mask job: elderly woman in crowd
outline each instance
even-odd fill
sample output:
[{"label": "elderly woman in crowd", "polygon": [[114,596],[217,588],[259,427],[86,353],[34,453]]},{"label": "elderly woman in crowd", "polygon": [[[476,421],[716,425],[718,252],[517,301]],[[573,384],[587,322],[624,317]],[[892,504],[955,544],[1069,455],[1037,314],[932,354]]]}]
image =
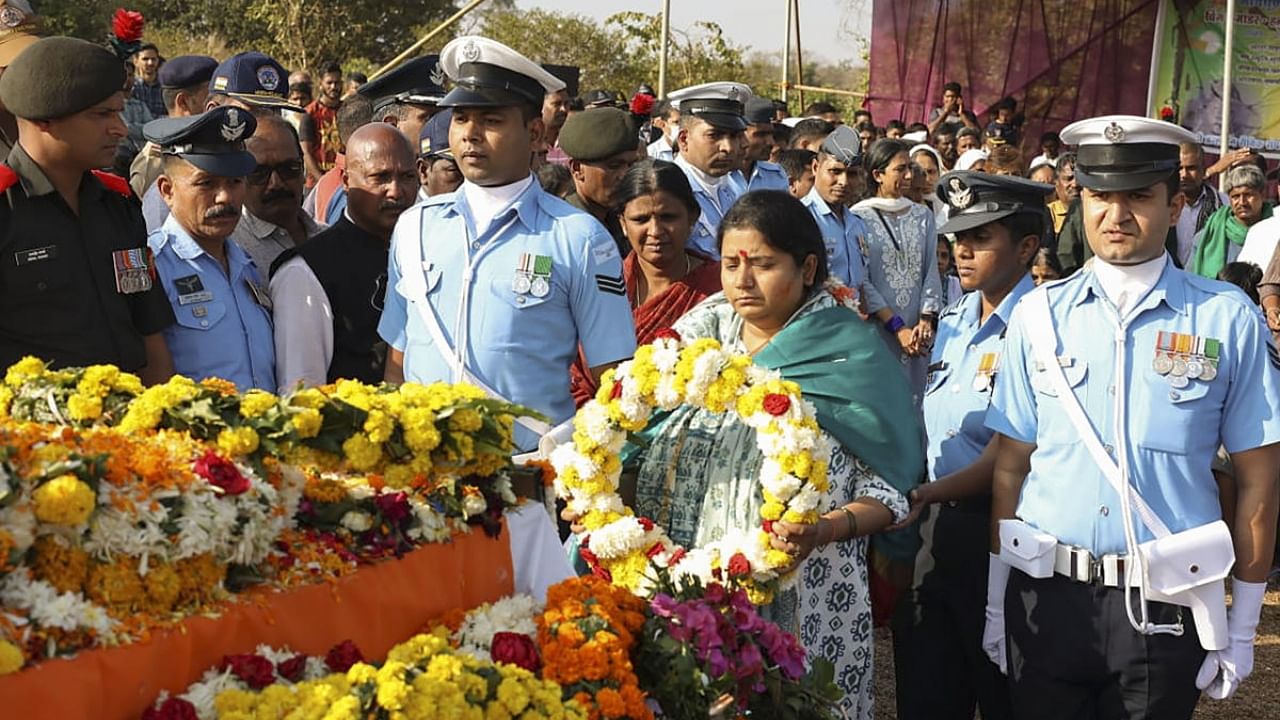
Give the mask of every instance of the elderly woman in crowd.
[{"label": "elderly woman in crowd", "polygon": [[[768,614],[783,627],[796,633],[809,654],[828,658],[835,666],[845,708],[850,718],[871,719],[872,641],[867,571],[867,537],[906,515],[908,494],[923,470],[922,434],[907,386],[875,330],[829,290],[825,248],[819,227],[802,203],[785,193],[759,190],[745,195],[734,204],[719,226],[720,273],[725,292],[712,295],[673,325],[684,341],[709,337],[800,384],[804,399],[815,404],[818,421],[834,446],[829,472],[831,487],[819,507],[823,513],[817,525],[773,524],[773,546],[794,556],[798,582],[767,607]],[[759,528],[762,456],[752,430],[731,413],[716,413],[684,405],[645,432],[651,440],[626,465],[637,470],[635,483],[636,511],[665,527],[674,540],[687,546],[715,541],[732,529]]]},{"label": "elderly woman in crowd", "polygon": [[1203,277],[1214,279],[1225,265],[1236,260],[1244,244],[1249,227],[1272,216],[1272,205],[1264,200],[1266,180],[1262,171],[1254,164],[1241,164],[1230,169],[1226,172],[1225,187],[1230,202],[1213,213],[1196,236],[1190,264],[1188,270]]},{"label": "elderly woman in crowd", "polygon": [[[685,173],[672,162],[645,160],[634,165],[621,180],[615,194],[623,230],[632,249],[623,262],[625,289],[633,311],[637,343],[643,345],[652,341],[657,331],[666,328],[709,295],[720,290],[720,270],[716,263],[685,245],[699,217],[700,209]],[[571,370],[573,395],[579,408],[593,397],[598,386],[580,358]]]}]

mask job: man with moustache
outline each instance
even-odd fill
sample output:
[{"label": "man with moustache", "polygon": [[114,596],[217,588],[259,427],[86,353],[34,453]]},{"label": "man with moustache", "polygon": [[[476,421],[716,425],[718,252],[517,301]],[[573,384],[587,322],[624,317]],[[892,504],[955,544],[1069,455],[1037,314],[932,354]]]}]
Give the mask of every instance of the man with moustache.
[{"label": "man with moustache", "polygon": [[855,174],[861,171],[862,154],[860,136],[845,124],[837,127],[820,146],[820,151],[812,164],[814,179],[813,187],[802,200],[822,230],[831,276],[862,293],[867,273],[862,249],[866,234],[866,228],[861,219],[848,210],[856,183]]},{"label": "man with moustache", "polygon": [[[565,83],[513,50],[488,38],[465,36],[452,41],[441,51],[441,65],[455,86],[440,104],[453,110],[449,141],[465,180],[457,192],[431,197],[405,212],[392,235],[385,307],[377,330],[390,346],[385,377],[388,382],[471,382],[490,394],[535,409],[556,424],[571,418],[575,410],[567,370],[581,350],[594,376],[634,353],[635,342],[617,245],[596,220],[543,191],[528,168],[531,147],[544,130],[539,112],[545,96],[560,92]],[[524,452],[532,449],[550,426],[522,417],[515,428],[515,445]]]},{"label": "man with moustache", "polygon": [[260,272],[266,277],[275,259],[285,250],[301,245],[324,229],[324,225],[315,222],[301,207],[305,169],[302,150],[291,125],[278,115],[257,117],[258,131],[245,143],[257,164],[248,175],[242,218],[232,237],[253,259]]},{"label": "man with moustache", "polygon": [[674,162],[686,172],[702,213],[687,243],[699,252],[718,261],[719,257],[716,247],[716,235],[721,218],[741,193],[741,188],[728,177],[738,167],[743,133],[747,126],[744,116],[744,104],[751,96],[750,88],[741,83],[715,82],[682,89],[670,94],[670,98],[681,110],[680,130],[678,137],[679,154]]},{"label": "man with moustache", "polygon": [[394,124],[374,123],[361,127],[347,140],[343,182],[349,197],[345,213],[335,224],[302,246],[282,253],[269,283],[274,312],[277,377],[280,388],[290,389],[300,384],[313,387],[345,378],[376,384],[382,380],[387,348],[376,332],[384,301],[390,236],[401,213],[414,202],[418,183],[412,146]]},{"label": "man with moustache", "polygon": [[154,263],[147,253],[145,229],[136,203],[124,179],[95,170],[109,164],[126,130],[120,116],[124,101],[124,67],[115,55],[99,45],[60,36],[37,41],[10,63],[0,78],[0,101],[17,118],[17,142],[0,171],[0,336],[0,368],[31,354],[56,367],[114,364],[152,384],[172,375],[172,362],[161,332],[173,322],[173,313],[153,278]]},{"label": "man with moustache", "polygon": [[156,259],[159,280],[177,319],[164,333],[177,373],[196,380],[218,377],[234,382],[240,391],[257,388],[272,392],[276,391],[270,301],[264,281],[247,253],[228,238],[237,226],[246,192],[245,176],[255,168],[254,156],[245,149],[245,139],[253,134],[257,124],[251,112],[224,105],[194,117],[157,119],[144,126],[145,137],[160,146],[165,157],[164,171],[155,183],[171,212],[160,229],[150,235],[148,243]]},{"label": "man with moustache", "polygon": [[622,230],[619,214],[613,199],[617,185],[639,157],[636,129],[628,113],[613,107],[595,107],[574,115],[566,121],[560,135],[560,144],[570,159],[568,166],[576,189],[565,199],[568,203],[596,218],[609,232],[624,257],[630,250],[630,244]]}]

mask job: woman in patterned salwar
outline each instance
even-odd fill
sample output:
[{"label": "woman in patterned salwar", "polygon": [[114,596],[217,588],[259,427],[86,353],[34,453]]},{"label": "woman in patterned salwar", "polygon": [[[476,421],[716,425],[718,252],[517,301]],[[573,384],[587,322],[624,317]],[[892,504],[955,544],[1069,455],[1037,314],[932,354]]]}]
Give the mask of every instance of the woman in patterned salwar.
[{"label": "woman in patterned salwar", "polygon": [[[814,527],[775,522],[773,546],[794,556],[797,580],[765,609],[771,618],[797,635],[809,653],[832,661],[849,718],[871,718],[872,630],[867,577],[867,537],[903,517],[908,507],[905,497],[918,478],[922,464],[921,436],[908,385],[873,327],[837,298],[850,292],[827,282],[826,256],[819,228],[801,203],[785,193],[761,191],[742,196],[723,219],[718,238],[724,291],[706,299],[673,325],[684,341],[709,337],[800,384],[804,399],[815,405],[819,422],[835,448],[828,471],[832,486],[820,505],[821,519]],[[636,510],[664,526],[676,542],[689,546],[711,543],[732,530],[760,527],[762,457],[753,432],[732,413],[717,414],[684,405],[645,433],[652,439],[637,462]]]}]

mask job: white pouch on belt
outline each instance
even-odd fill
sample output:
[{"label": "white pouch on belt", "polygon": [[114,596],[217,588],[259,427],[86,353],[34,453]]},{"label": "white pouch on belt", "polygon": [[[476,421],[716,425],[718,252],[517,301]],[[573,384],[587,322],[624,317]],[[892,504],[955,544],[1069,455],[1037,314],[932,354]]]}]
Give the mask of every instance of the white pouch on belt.
[{"label": "white pouch on belt", "polygon": [[1208,651],[1226,648],[1228,640],[1224,581],[1233,566],[1235,558],[1231,534],[1225,522],[1220,520],[1140,544],[1139,549],[1146,558],[1149,599],[1185,606],[1191,608],[1201,645]]},{"label": "white pouch on belt", "polygon": [[1056,538],[1033,527],[1020,519],[1001,519],[998,524],[1000,543],[1000,559],[1011,567],[1018,569],[1033,578],[1041,579],[1050,577],[1054,573]]}]

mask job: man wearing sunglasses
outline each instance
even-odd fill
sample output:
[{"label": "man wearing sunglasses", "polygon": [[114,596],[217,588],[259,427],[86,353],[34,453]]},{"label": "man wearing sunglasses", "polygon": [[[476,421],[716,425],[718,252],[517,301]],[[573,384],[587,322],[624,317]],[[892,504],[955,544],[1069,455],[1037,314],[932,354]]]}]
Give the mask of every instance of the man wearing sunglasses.
[{"label": "man wearing sunglasses", "polygon": [[247,177],[243,216],[232,237],[252,258],[264,277],[268,275],[272,264],[283,251],[301,245],[327,227],[314,221],[302,208],[304,189],[304,166],[300,144],[292,126],[278,115],[258,116],[258,131],[245,145],[256,161],[256,167]]}]

